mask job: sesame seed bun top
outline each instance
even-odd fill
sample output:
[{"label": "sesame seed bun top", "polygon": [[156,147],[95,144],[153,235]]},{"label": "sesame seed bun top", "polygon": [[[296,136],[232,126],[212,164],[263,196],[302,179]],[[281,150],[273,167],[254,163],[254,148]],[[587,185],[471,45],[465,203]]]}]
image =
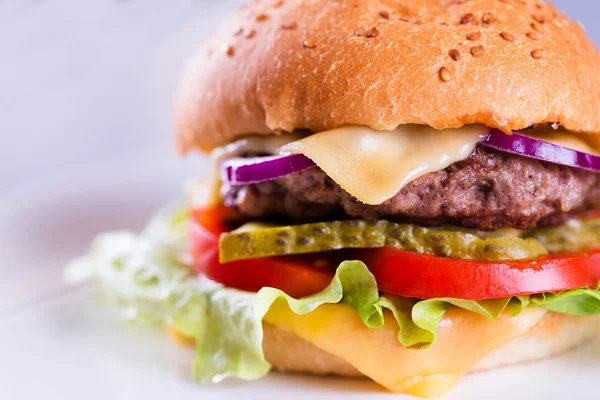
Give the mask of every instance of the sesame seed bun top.
[{"label": "sesame seed bun top", "polygon": [[196,54],[186,70],[177,101],[176,130],[180,150],[184,152],[194,148],[208,150],[231,141],[242,134],[291,132],[296,129],[320,131],[346,125],[364,125],[379,130],[391,130],[402,124],[426,124],[438,129],[459,127],[465,124],[480,123],[506,131],[522,129],[537,124],[559,124],[573,132],[600,133],[600,55],[580,26],[558,13],[551,4],[533,0],[308,0],[268,0],[252,2],[235,13]]}]

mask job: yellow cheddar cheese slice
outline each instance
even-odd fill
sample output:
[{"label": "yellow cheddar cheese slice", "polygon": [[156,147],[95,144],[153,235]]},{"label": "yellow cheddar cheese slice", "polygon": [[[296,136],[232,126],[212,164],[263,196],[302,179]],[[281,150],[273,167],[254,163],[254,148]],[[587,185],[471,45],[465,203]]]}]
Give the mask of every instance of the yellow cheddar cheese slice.
[{"label": "yellow cheddar cheese slice", "polygon": [[409,349],[402,346],[397,339],[398,327],[391,313],[387,312],[384,326],[380,328],[369,328],[361,320],[353,308],[344,304],[326,304],[305,315],[295,315],[283,301],[277,301],[263,319],[281,329],[288,330],[324,350],[343,359],[363,374],[392,391],[424,397],[441,397],[454,387],[462,376],[470,371],[475,364],[493,350],[524,334],[541,320],[547,312],[541,308],[529,307],[517,318],[503,313],[495,322],[475,313],[454,307],[449,309],[438,327],[436,341],[427,349]]}]

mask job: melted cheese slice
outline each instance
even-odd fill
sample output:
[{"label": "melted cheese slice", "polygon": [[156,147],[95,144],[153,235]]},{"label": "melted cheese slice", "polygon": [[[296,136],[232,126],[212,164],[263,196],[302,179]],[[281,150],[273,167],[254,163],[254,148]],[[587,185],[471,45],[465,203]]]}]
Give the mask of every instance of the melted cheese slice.
[{"label": "melted cheese slice", "polygon": [[548,311],[535,307],[527,308],[517,319],[503,313],[495,322],[477,314],[454,307],[449,309],[438,327],[436,341],[429,349],[415,350],[402,347],[397,339],[398,327],[391,314],[387,310],[384,326],[376,329],[368,328],[360,319],[353,308],[344,304],[326,304],[305,315],[295,315],[284,301],[279,301],[273,305],[264,320],[282,329],[286,329],[322,349],[344,360],[368,377],[392,391],[424,397],[441,397],[452,389],[463,375],[470,371],[475,364],[493,350],[524,334],[541,320]]},{"label": "melted cheese slice", "polygon": [[362,202],[371,205],[381,204],[392,197],[407,184],[425,174],[441,170],[458,161],[466,159],[474,150],[477,144],[486,135],[486,128],[476,125],[450,130],[436,130],[428,126],[404,125],[393,131],[377,131],[364,127],[346,127],[314,134],[281,147],[281,153],[303,154],[311,159],[329,176],[345,190]]}]

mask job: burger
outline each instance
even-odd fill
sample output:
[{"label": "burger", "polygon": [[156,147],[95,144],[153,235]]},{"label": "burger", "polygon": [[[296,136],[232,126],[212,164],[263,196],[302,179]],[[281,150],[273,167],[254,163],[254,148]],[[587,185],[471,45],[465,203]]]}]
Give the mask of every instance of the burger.
[{"label": "burger", "polygon": [[166,327],[177,339],[197,347],[192,375],[201,382],[237,377],[248,380],[261,378],[272,368],[289,372],[369,378],[391,391],[426,397],[444,396],[467,373],[545,358],[565,351],[592,339],[600,330],[600,161],[595,148],[600,135],[600,56],[580,26],[558,13],[551,4],[535,0],[406,0],[401,2],[364,0],[253,1],[235,13],[196,54],[186,68],[176,107],[176,137],[180,153],[199,150],[210,154],[211,170],[189,186],[185,201],[159,212],[142,234],[122,232],[99,235],[86,255],[68,267],[70,280],[97,279],[106,298],[125,318],[153,322]]}]

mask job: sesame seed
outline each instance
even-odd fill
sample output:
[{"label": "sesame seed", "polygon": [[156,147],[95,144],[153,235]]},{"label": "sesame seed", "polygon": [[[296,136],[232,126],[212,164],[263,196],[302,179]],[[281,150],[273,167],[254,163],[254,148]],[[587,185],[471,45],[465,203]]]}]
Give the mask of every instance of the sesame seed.
[{"label": "sesame seed", "polygon": [[500,35],[504,40],[509,41],[511,42],[515,40],[515,39],[514,35],[508,32],[504,31],[500,33]]},{"label": "sesame seed", "polygon": [[379,32],[377,28],[376,27],[372,27],[367,30],[365,35],[367,38],[371,38],[375,37],[379,35]]},{"label": "sesame seed", "polygon": [[284,30],[290,30],[298,28],[296,22],[292,22],[287,24],[282,24],[281,27]]},{"label": "sesame seed", "polygon": [[227,47],[225,52],[227,56],[231,57],[235,54],[234,47],[230,45]]},{"label": "sesame seed", "polygon": [[379,10],[379,15],[383,18],[385,19],[389,19],[390,15],[388,11],[386,10],[381,10],[380,12]]},{"label": "sesame seed", "polygon": [[539,40],[539,39],[538,35],[534,32],[529,32],[525,35],[530,39],[535,41]]},{"label": "sesame seed", "polygon": [[480,40],[482,36],[481,32],[472,32],[466,35],[466,39],[470,41],[476,41]]},{"label": "sesame seed", "polygon": [[303,47],[311,49],[316,47],[316,45],[313,40],[307,39],[303,41]]},{"label": "sesame seed", "polygon": [[460,24],[464,25],[465,24],[469,24],[475,21],[475,17],[473,13],[468,13],[466,14],[465,14],[461,17]]},{"label": "sesame seed", "polygon": [[533,13],[532,17],[535,21],[541,24],[544,24],[545,22],[545,20],[543,16],[534,14]]},{"label": "sesame seed", "polygon": [[485,24],[490,25],[496,22],[496,17],[493,13],[489,12],[487,13],[485,13],[482,17],[482,22]]},{"label": "sesame seed", "polygon": [[460,52],[456,49],[452,49],[449,51],[449,55],[453,61],[458,61],[461,59],[461,55]]},{"label": "sesame seed", "polygon": [[445,67],[441,67],[439,71],[439,77],[441,81],[446,82],[450,81],[452,79],[452,75],[450,71]]},{"label": "sesame seed", "polygon": [[537,32],[539,33],[543,33],[544,30],[542,26],[536,23],[531,23],[531,28]]},{"label": "sesame seed", "polygon": [[265,20],[269,17],[266,14],[262,13],[255,15],[255,21],[260,22]]},{"label": "sesame seed", "polygon": [[236,36],[238,36],[243,33],[244,28],[240,26],[236,31],[234,31],[233,35]]},{"label": "sesame seed", "polygon": [[245,37],[249,39],[255,36],[256,32],[255,29],[252,29],[246,33]]},{"label": "sesame seed", "polygon": [[484,55],[485,51],[483,46],[475,46],[470,49],[470,52],[473,57],[479,57]]},{"label": "sesame seed", "polygon": [[543,56],[543,50],[539,49],[536,49],[531,52],[531,56],[535,59],[541,59]]},{"label": "sesame seed", "polygon": [[358,28],[354,30],[354,35],[360,37],[365,36],[365,29],[363,28]]}]

